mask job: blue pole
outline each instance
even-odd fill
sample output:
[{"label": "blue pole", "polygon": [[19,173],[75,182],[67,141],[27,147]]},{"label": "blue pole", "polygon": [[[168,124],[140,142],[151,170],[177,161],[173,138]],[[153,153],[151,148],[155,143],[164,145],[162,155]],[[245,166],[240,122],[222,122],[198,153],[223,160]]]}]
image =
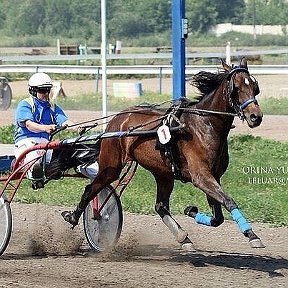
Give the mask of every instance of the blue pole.
[{"label": "blue pole", "polygon": [[173,101],[175,101],[181,97],[186,97],[185,80],[185,39],[188,34],[184,33],[183,25],[185,17],[185,0],[172,0],[172,54],[173,76]]}]

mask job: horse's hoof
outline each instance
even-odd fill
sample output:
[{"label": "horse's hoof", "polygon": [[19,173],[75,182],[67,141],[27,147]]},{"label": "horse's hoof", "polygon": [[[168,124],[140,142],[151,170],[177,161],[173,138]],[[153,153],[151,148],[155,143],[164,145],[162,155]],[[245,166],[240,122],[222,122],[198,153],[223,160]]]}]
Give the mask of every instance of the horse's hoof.
[{"label": "horse's hoof", "polygon": [[75,217],[73,212],[67,211],[63,211],[61,214],[65,221],[66,221],[72,225],[72,230],[78,223],[78,222]]},{"label": "horse's hoof", "polygon": [[259,238],[254,239],[250,240],[249,239],[249,243],[251,247],[252,248],[265,248],[265,246]]},{"label": "horse's hoof", "polygon": [[184,214],[190,217],[195,218],[197,213],[198,213],[198,208],[195,206],[189,206],[184,209]]},{"label": "horse's hoof", "polygon": [[184,240],[180,243],[181,245],[181,247],[184,251],[191,252],[195,251],[195,249],[194,245],[191,240],[190,240],[188,236],[186,236]]},{"label": "horse's hoof", "polygon": [[188,243],[185,243],[181,245],[181,249],[188,252],[194,252],[195,250],[195,248],[192,242]]},{"label": "horse's hoof", "polygon": [[180,243],[184,243],[184,242],[186,239],[188,235],[188,233],[180,228],[178,231],[177,238],[176,236],[176,241]]}]

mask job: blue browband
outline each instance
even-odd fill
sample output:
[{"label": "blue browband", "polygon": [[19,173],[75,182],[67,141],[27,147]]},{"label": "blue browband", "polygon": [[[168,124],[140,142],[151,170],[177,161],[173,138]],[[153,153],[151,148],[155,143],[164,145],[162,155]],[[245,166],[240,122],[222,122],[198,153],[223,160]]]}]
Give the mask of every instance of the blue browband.
[{"label": "blue browband", "polygon": [[230,72],[229,71],[229,76],[228,74],[227,80],[230,80],[233,74],[237,72],[246,72],[249,76],[250,74],[248,70],[249,69],[239,66],[234,66]]}]

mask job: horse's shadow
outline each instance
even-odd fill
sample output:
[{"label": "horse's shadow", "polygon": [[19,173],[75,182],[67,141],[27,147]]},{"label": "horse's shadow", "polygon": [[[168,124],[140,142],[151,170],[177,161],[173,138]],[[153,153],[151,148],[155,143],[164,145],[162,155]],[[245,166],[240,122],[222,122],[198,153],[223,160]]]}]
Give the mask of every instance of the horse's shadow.
[{"label": "horse's shadow", "polygon": [[[210,251],[209,252],[205,251],[205,254],[202,254],[200,250],[195,253],[191,254],[182,256],[182,261],[185,261],[196,267],[204,267],[208,265],[212,265],[220,267],[222,266],[227,268],[243,270],[248,269],[252,270],[259,271],[266,273],[271,277],[285,277],[281,272],[277,272],[277,270],[285,268],[288,269],[288,259],[271,257],[267,256],[238,253],[227,253],[218,251],[214,252]],[[178,255],[172,261],[178,261]]]},{"label": "horse's shadow", "polygon": [[267,273],[269,277],[284,277],[284,275],[277,270],[284,269],[288,269],[288,259],[268,256],[238,253],[219,251],[205,251],[197,249],[195,252],[182,252],[182,250],[171,250],[171,248],[161,248],[156,245],[147,245],[143,248],[138,247],[138,253],[136,253],[132,256],[129,256],[135,261],[139,260],[140,261],[163,261],[162,257],[158,258],[153,256],[164,256],[166,261],[181,263],[188,263],[195,267],[208,267],[209,265],[234,269],[245,270],[252,270]]}]

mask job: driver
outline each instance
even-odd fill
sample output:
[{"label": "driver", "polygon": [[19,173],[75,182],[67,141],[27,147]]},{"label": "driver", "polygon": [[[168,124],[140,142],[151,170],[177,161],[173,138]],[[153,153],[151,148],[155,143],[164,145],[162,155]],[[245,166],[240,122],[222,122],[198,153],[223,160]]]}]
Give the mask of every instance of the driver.
[{"label": "driver", "polygon": [[[22,100],[18,103],[15,114],[14,151],[15,157],[18,158],[23,151],[37,144],[49,142],[49,135],[55,130],[57,126],[73,126],[69,129],[80,132],[81,126],[76,127],[74,122],[70,120],[59,106],[51,101],[49,96],[53,85],[52,81],[49,75],[45,73],[40,72],[32,75],[28,82],[29,97]],[[27,173],[27,177],[32,180],[36,180],[35,183],[43,183],[44,175],[43,164],[50,162],[53,150],[48,150],[45,157],[41,157],[46,153],[42,150],[36,150],[28,153],[24,160],[26,163],[35,159],[39,158]],[[92,180],[96,177],[98,171],[98,163],[93,163],[91,168],[90,166],[85,169],[81,167],[77,170]],[[43,184],[40,184],[39,188],[43,188]]]}]

